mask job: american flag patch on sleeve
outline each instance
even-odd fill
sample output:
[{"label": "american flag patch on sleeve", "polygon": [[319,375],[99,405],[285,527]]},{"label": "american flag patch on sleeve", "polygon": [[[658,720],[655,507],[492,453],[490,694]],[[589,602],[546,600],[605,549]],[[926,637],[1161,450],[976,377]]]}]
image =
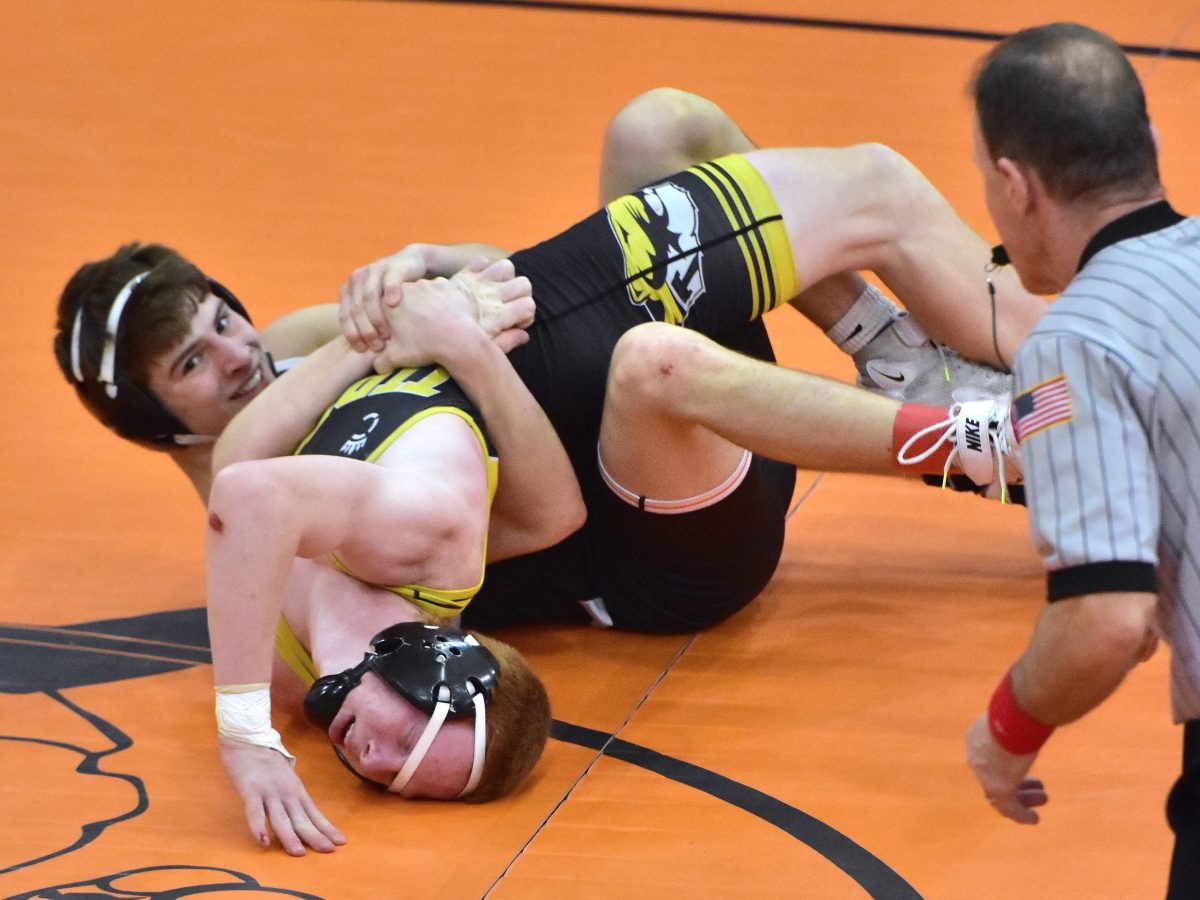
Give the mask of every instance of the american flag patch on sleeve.
[{"label": "american flag patch on sleeve", "polygon": [[1035,386],[1017,396],[1013,402],[1013,431],[1019,443],[1030,435],[1054,425],[1072,420],[1071,394],[1065,373],[1060,374]]}]

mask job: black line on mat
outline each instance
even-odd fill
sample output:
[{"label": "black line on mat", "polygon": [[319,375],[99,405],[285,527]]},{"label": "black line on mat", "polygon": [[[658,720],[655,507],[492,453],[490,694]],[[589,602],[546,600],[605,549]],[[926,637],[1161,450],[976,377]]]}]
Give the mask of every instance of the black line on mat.
[{"label": "black line on mat", "polygon": [[641,767],[674,781],[701,791],[753,815],[778,828],[810,847],[848,875],[872,897],[889,900],[921,900],[920,895],[909,883],[877,857],[837,830],[806,813],[762,792],[704,768],[667,756],[645,747],[622,740],[604,732],[554,720],[551,734],[555,739],[600,751],[604,755]]},{"label": "black line on mat", "polygon": [[[746,12],[645,6],[629,6],[613,3],[571,2],[567,0],[383,0],[383,2],[419,2],[448,5],[496,6],[566,12],[575,12],[715,21],[737,23],[842,30],[991,42],[1003,39],[1009,33],[956,28]],[[1136,44],[1121,44],[1122,48],[1130,55],[1200,60],[1200,50]]]}]

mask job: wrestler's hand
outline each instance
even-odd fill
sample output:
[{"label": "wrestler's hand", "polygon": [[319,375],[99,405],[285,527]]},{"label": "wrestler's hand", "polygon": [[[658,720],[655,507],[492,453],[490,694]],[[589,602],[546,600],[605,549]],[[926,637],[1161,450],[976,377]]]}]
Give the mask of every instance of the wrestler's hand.
[{"label": "wrestler's hand", "polygon": [[529,340],[526,330],[535,320],[536,307],[529,278],[516,276],[513,263],[507,258],[496,260],[480,257],[450,279],[454,284],[474,304],[471,314],[482,330],[506,353]]},{"label": "wrestler's hand", "polygon": [[393,254],[354,270],[339,291],[339,321],[344,335],[353,348],[361,352],[382,350],[392,332],[384,307],[393,307],[400,302],[402,285],[422,278],[428,273],[425,254],[417,246],[409,246]]},{"label": "wrestler's hand", "polygon": [[305,845],[320,852],[332,852],[338,845],[346,843],[344,836],[319,810],[311,799],[289,760],[275,750],[218,737],[223,764],[236,790],[243,800],[247,824],[254,839],[264,848],[270,847],[272,831],[286,852],[294,856],[305,855]]},{"label": "wrestler's hand", "polygon": [[534,308],[528,279],[514,276],[511,261],[501,260],[493,263],[481,263],[478,271],[464,270],[449,280],[441,278],[416,282],[404,286],[400,304],[387,310],[391,326],[391,338],[376,360],[375,369],[382,373],[398,367],[438,363],[451,368],[459,353],[470,352],[471,342],[465,339],[473,334],[491,338],[505,353],[529,339],[523,328],[533,320]]},{"label": "wrestler's hand", "polygon": [[1041,779],[1027,777],[1038,753],[1017,755],[1005,750],[995,739],[991,732],[986,714],[979,717],[968,729],[965,740],[967,761],[980,783],[989,802],[1001,814],[1021,824],[1036,824],[1040,819],[1034,808],[1044,805],[1049,801]]}]

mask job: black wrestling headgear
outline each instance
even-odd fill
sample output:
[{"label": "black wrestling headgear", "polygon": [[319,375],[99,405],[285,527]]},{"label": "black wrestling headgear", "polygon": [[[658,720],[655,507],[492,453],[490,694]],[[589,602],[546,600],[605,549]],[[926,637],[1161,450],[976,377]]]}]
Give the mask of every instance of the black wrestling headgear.
[{"label": "black wrestling headgear", "polygon": [[[125,307],[137,288],[148,275],[149,269],[135,276],[119,291],[110,307],[106,325],[104,348],[99,371],[94,379],[85,378],[79,362],[80,333],[82,326],[82,308],[77,312],[72,335],[71,350],[72,372],[77,384],[108,410],[109,421],[117,434],[129,439],[147,441],[165,446],[172,446],[189,443],[190,430],[153,395],[130,378],[120,364],[118,347],[122,317]],[[206,279],[209,290],[237,314],[250,321],[249,313],[231,292],[213,279]]]},{"label": "black wrestling headgear", "polygon": [[475,710],[475,759],[464,795],[478,784],[485,748],[485,708],[499,679],[499,664],[494,655],[471,635],[455,628],[412,622],[395,624],[375,635],[361,663],[340,673],[323,677],[314,683],[305,698],[305,714],[311,723],[327,731],[350,690],[357,686],[367,671],[372,671],[406,700],[432,718],[404,767],[388,789],[397,792],[401,791],[417,768],[445,719],[460,718]]}]

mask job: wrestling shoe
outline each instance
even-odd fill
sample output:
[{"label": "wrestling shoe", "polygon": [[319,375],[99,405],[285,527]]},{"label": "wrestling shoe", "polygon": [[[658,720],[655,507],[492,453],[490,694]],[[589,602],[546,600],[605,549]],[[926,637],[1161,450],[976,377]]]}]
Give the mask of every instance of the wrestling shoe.
[{"label": "wrestling shoe", "polygon": [[853,356],[858,372],[857,383],[867,389],[905,402],[948,407],[953,404],[979,400],[1008,398],[1011,391],[1011,376],[989,366],[964,359],[954,351],[933,341],[906,311],[898,310],[891,323]]},{"label": "wrestling shoe", "polygon": [[[949,444],[950,448],[943,471],[941,485],[957,490],[971,490],[991,499],[1010,502],[1009,485],[1019,485],[1023,478],[1017,443],[1011,425],[1010,404],[1007,399],[956,403],[950,408],[947,418],[913,434],[896,453],[897,462],[902,465],[914,465],[923,461]],[[972,486],[966,485],[952,474],[953,467],[959,469]]]}]

